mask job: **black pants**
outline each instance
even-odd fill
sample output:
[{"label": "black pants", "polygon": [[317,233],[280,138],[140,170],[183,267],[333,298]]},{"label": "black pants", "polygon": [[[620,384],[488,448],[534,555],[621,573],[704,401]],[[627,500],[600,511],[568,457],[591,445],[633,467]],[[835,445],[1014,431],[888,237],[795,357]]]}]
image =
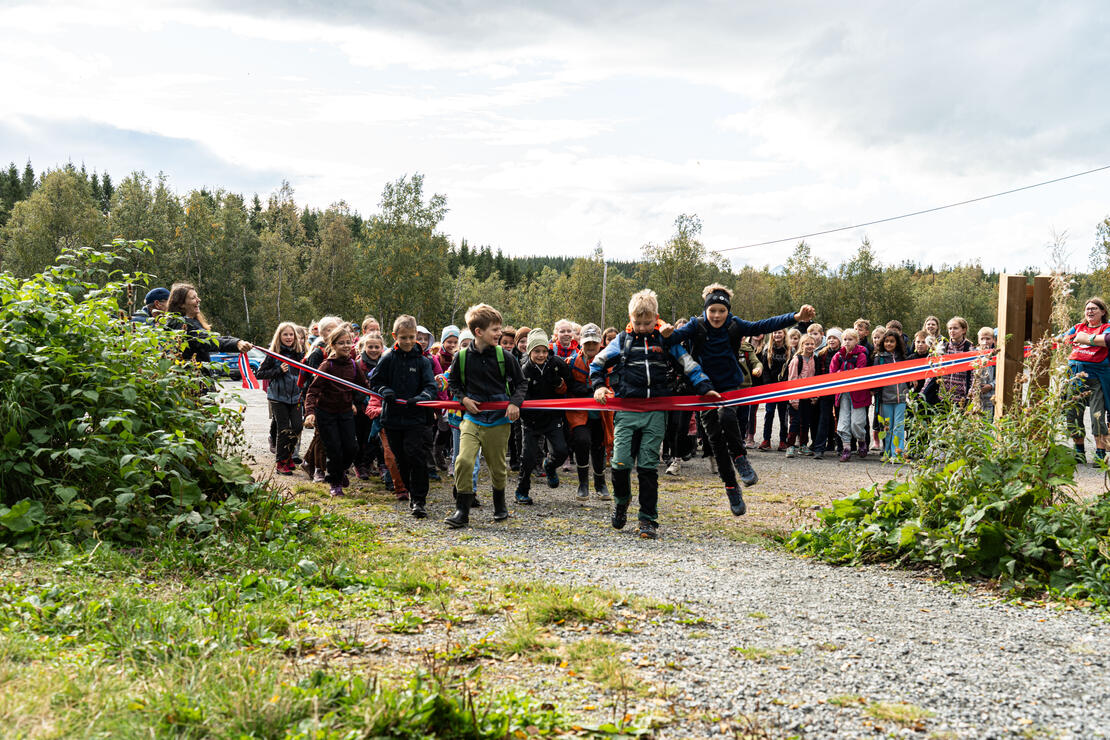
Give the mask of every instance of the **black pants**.
[{"label": "black pants", "polygon": [[297,441],[301,433],[303,424],[301,404],[291,404],[270,400],[269,405],[273,420],[277,430],[275,437],[277,447],[276,452],[276,460],[281,461],[290,460]]},{"label": "black pants", "polygon": [[530,474],[539,462],[541,443],[546,439],[551,459],[555,467],[560,466],[569,456],[564,430],[565,422],[560,413],[560,418],[535,422],[524,422],[522,426],[523,451],[518,492],[527,494],[531,486]]},{"label": "black pants", "polygon": [[374,421],[364,414],[357,414],[355,418],[355,425],[358,449],[354,463],[357,469],[365,471],[371,470],[384,464],[384,455],[379,438],[371,438],[371,432]]},{"label": "black pants", "polygon": [[771,438],[774,419],[777,413],[779,420],[779,441],[785,443],[788,431],[787,417],[789,404],[786,400],[781,402],[771,403],[766,404],[763,431],[763,439],[769,442]]},{"label": "black pants", "polygon": [[694,444],[689,435],[689,424],[693,411],[673,410],[667,412],[662,458],[673,459],[684,458],[694,450]]},{"label": "black pants", "polygon": [[575,427],[571,432],[572,446],[577,467],[585,467],[592,462],[594,474],[599,475],[604,473],[606,453],[604,435],[604,425],[601,418],[589,418],[585,424]]},{"label": "black pants", "polygon": [[403,482],[413,503],[426,504],[429,482],[427,465],[428,457],[428,447],[426,443],[427,427],[383,428],[390,448],[395,458]]},{"label": "black pants", "polygon": [[316,420],[318,434],[324,443],[326,454],[326,480],[332,485],[340,485],[357,452],[357,441],[355,431],[354,412],[350,410],[337,414],[321,409],[316,410]]},{"label": "black pants", "polygon": [[520,465],[522,456],[522,424],[520,420],[511,423],[510,435],[508,448],[509,454],[510,467],[518,469]]},{"label": "black pants", "polygon": [[700,417],[705,428],[711,450],[716,460],[719,474],[726,487],[734,488],[738,485],[730,448],[742,450],[739,454],[745,454],[742,433],[738,424],[735,407],[719,407],[700,412]]},{"label": "black pants", "polygon": [[792,444],[796,439],[798,444],[807,445],[811,440],[816,441],[817,435],[817,411],[815,407],[815,399],[801,399],[797,409],[791,406],[789,411],[790,417],[790,427],[788,437]]},{"label": "black pants", "polygon": [[826,450],[836,449],[839,436],[836,431],[836,425],[834,413],[834,403],[835,395],[826,395],[813,400],[816,406],[816,414],[817,418],[816,429],[811,448],[816,453],[822,453]]}]

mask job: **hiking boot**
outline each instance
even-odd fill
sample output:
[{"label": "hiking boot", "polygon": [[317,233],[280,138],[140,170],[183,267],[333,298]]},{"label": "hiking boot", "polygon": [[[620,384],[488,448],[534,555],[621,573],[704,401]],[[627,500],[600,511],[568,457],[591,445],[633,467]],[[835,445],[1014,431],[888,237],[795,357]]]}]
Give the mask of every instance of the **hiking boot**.
[{"label": "hiking boot", "polygon": [[329,492],[332,497],[343,496],[343,487],[338,485],[331,485]]},{"label": "hiking boot", "polygon": [[456,508],[455,512],[444,520],[448,527],[454,529],[462,528],[467,526],[469,522],[469,515],[471,496],[465,493],[457,496],[456,501]]},{"label": "hiking boot", "polygon": [[839,462],[845,463],[851,461],[851,451],[849,448],[845,448],[840,455]]},{"label": "hiking boot", "polygon": [[771,446],[770,441],[765,439],[759,443],[758,448],[761,451],[771,451]]},{"label": "hiking boot", "polygon": [[276,465],[276,470],[277,474],[289,476],[293,475],[294,468],[290,460],[285,460],[283,461],[278,461]]},{"label": "hiking boot", "polygon": [[518,489],[515,494],[515,500],[517,504],[522,505],[533,505],[534,501],[527,492],[523,492]]},{"label": "hiking boot", "polygon": [[786,451],[785,457],[791,459],[797,457],[797,448],[794,446],[790,446]]},{"label": "hiking boot", "polygon": [[576,494],[576,499],[580,501],[585,501],[589,499],[589,466],[577,466],[578,484],[578,488]]},{"label": "hiking boot", "polygon": [[611,524],[616,529],[622,529],[627,521],[627,511],[631,495],[631,470],[623,469],[613,469],[612,474],[612,482],[614,498],[614,507],[611,517]]},{"label": "hiking boot", "polygon": [[787,450],[788,446],[785,440],[779,442],[778,447],[778,451],[782,452]]},{"label": "hiking boot", "polygon": [[594,489],[598,499],[601,500],[610,500],[611,496],[609,492],[604,474],[594,474]]},{"label": "hiking boot", "polygon": [[735,516],[743,516],[746,512],[746,504],[743,498],[739,487],[726,487],[726,495],[728,499],[731,512]]},{"label": "hiking boot", "polygon": [[671,463],[665,470],[665,474],[674,476],[679,474],[681,470],[681,461],[679,458],[675,458]]},{"label": "hiking boot", "polygon": [[734,463],[741,480],[746,487],[754,486],[758,481],[758,476],[752,467],[747,455],[739,455],[734,459]]},{"label": "hiking boot", "polygon": [[421,519],[426,518],[427,514],[424,504],[413,500],[410,504],[410,513],[413,518]]},{"label": "hiking boot", "polygon": [[314,474],[312,479],[314,483],[325,483],[325,476],[324,471],[316,470]]},{"label": "hiking boot", "polygon": [[494,521],[501,521],[508,518],[509,514],[507,509],[504,490],[494,489],[492,494],[493,506],[493,517]]},{"label": "hiking boot", "polygon": [[559,486],[559,479],[557,467],[555,465],[553,459],[547,458],[544,463],[543,467],[546,478],[547,487],[554,489]]},{"label": "hiking boot", "polygon": [[646,520],[639,520],[639,536],[643,539],[658,539],[658,526],[656,523]]}]

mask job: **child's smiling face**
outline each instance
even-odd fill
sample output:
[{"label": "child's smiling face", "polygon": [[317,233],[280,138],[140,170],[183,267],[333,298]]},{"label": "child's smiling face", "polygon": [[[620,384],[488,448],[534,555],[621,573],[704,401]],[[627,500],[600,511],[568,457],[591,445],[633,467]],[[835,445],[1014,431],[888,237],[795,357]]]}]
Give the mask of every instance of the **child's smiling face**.
[{"label": "child's smiling face", "polygon": [[404,352],[411,351],[416,344],[417,336],[416,330],[411,328],[402,328],[399,332],[395,332],[393,335],[399,349]]},{"label": "child's smiling face", "polygon": [[719,328],[723,326],[730,310],[721,304],[714,304],[705,309],[706,317],[710,325],[714,328]]}]

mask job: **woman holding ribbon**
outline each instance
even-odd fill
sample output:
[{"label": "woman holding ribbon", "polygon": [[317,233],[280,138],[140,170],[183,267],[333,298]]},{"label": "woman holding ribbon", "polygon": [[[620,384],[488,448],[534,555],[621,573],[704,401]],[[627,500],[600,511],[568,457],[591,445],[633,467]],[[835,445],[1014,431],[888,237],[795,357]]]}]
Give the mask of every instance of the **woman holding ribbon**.
[{"label": "woman holding ribbon", "polygon": [[177,283],[172,286],[167,304],[167,311],[170,315],[166,322],[166,328],[172,330],[185,330],[185,343],[180,357],[184,360],[192,360],[201,364],[203,374],[210,377],[212,373],[208,366],[212,352],[236,352],[245,353],[254,347],[250,342],[229,336],[218,336],[212,333],[210,325],[200,309],[201,300],[194,285],[186,283]]},{"label": "woman holding ribbon", "polygon": [[1083,410],[1085,405],[1090,407],[1092,433],[1096,442],[1096,460],[1105,460],[1106,451],[1110,444],[1106,419],[1106,403],[1110,396],[1110,362],[1108,362],[1107,333],[1110,329],[1110,312],[1105,301],[1096,295],[1087,300],[1084,306],[1084,320],[1065,332],[1064,339],[1074,347],[1067,360],[1079,393],[1068,413],[1068,422],[1073,431],[1073,438],[1077,457],[1086,462]]}]

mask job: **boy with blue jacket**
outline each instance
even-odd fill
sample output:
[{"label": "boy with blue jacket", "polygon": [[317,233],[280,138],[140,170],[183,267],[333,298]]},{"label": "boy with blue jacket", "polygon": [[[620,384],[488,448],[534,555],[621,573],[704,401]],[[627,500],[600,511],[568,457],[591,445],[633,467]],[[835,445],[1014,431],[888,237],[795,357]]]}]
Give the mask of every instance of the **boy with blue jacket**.
[{"label": "boy with blue jacket", "polygon": [[[731,313],[732,291],[719,282],[705,287],[702,294],[704,302],[703,314],[692,318],[677,331],[668,326],[663,327],[664,346],[676,346],[689,341],[694,361],[700,364],[715,390],[722,392],[738,389],[744,384],[744,375],[738,357],[744,337],[771,333],[798,323],[812,321],[816,310],[806,303],[796,314],[788,313],[754,322],[742,320]],[[747,510],[737,481],[736,468],[744,485],[749,487],[758,483],[758,477],[751,465],[744,446],[744,435],[738,424],[735,409],[731,407],[719,407],[700,412],[721,479],[725,484],[731,512],[738,517]],[[741,451],[733,460],[729,454],[729,444]]]},{"label": "boy with blue jacket", "polygon": [[[676,377],[680,372],[688,377],[696,392],[711,399],[720,399],[709,379],[682,346],[676,343],[667,349],[659,329],[657,295],[649,289],[633,294],[629,304],[629,325],[613,341],[596,355],[590,365],[590,381],[596,402],[604,404],[608,397],[649,399],[672,395]],[[658,538],[658,474],[659,452],[666,425],[666,410],[644,412],[616,411],[614,421],[614,440],[611,465],[614,502],[611,524],[616,530],[625,527],[631,494],[631,473],[634,462],[638,473],[639,491],[639,531],[642,538],[654,539]],[[643,433],[636,460],[632,459],[633,438],[637,432]],[[613,391],[606,387],[607,377]]]}]

